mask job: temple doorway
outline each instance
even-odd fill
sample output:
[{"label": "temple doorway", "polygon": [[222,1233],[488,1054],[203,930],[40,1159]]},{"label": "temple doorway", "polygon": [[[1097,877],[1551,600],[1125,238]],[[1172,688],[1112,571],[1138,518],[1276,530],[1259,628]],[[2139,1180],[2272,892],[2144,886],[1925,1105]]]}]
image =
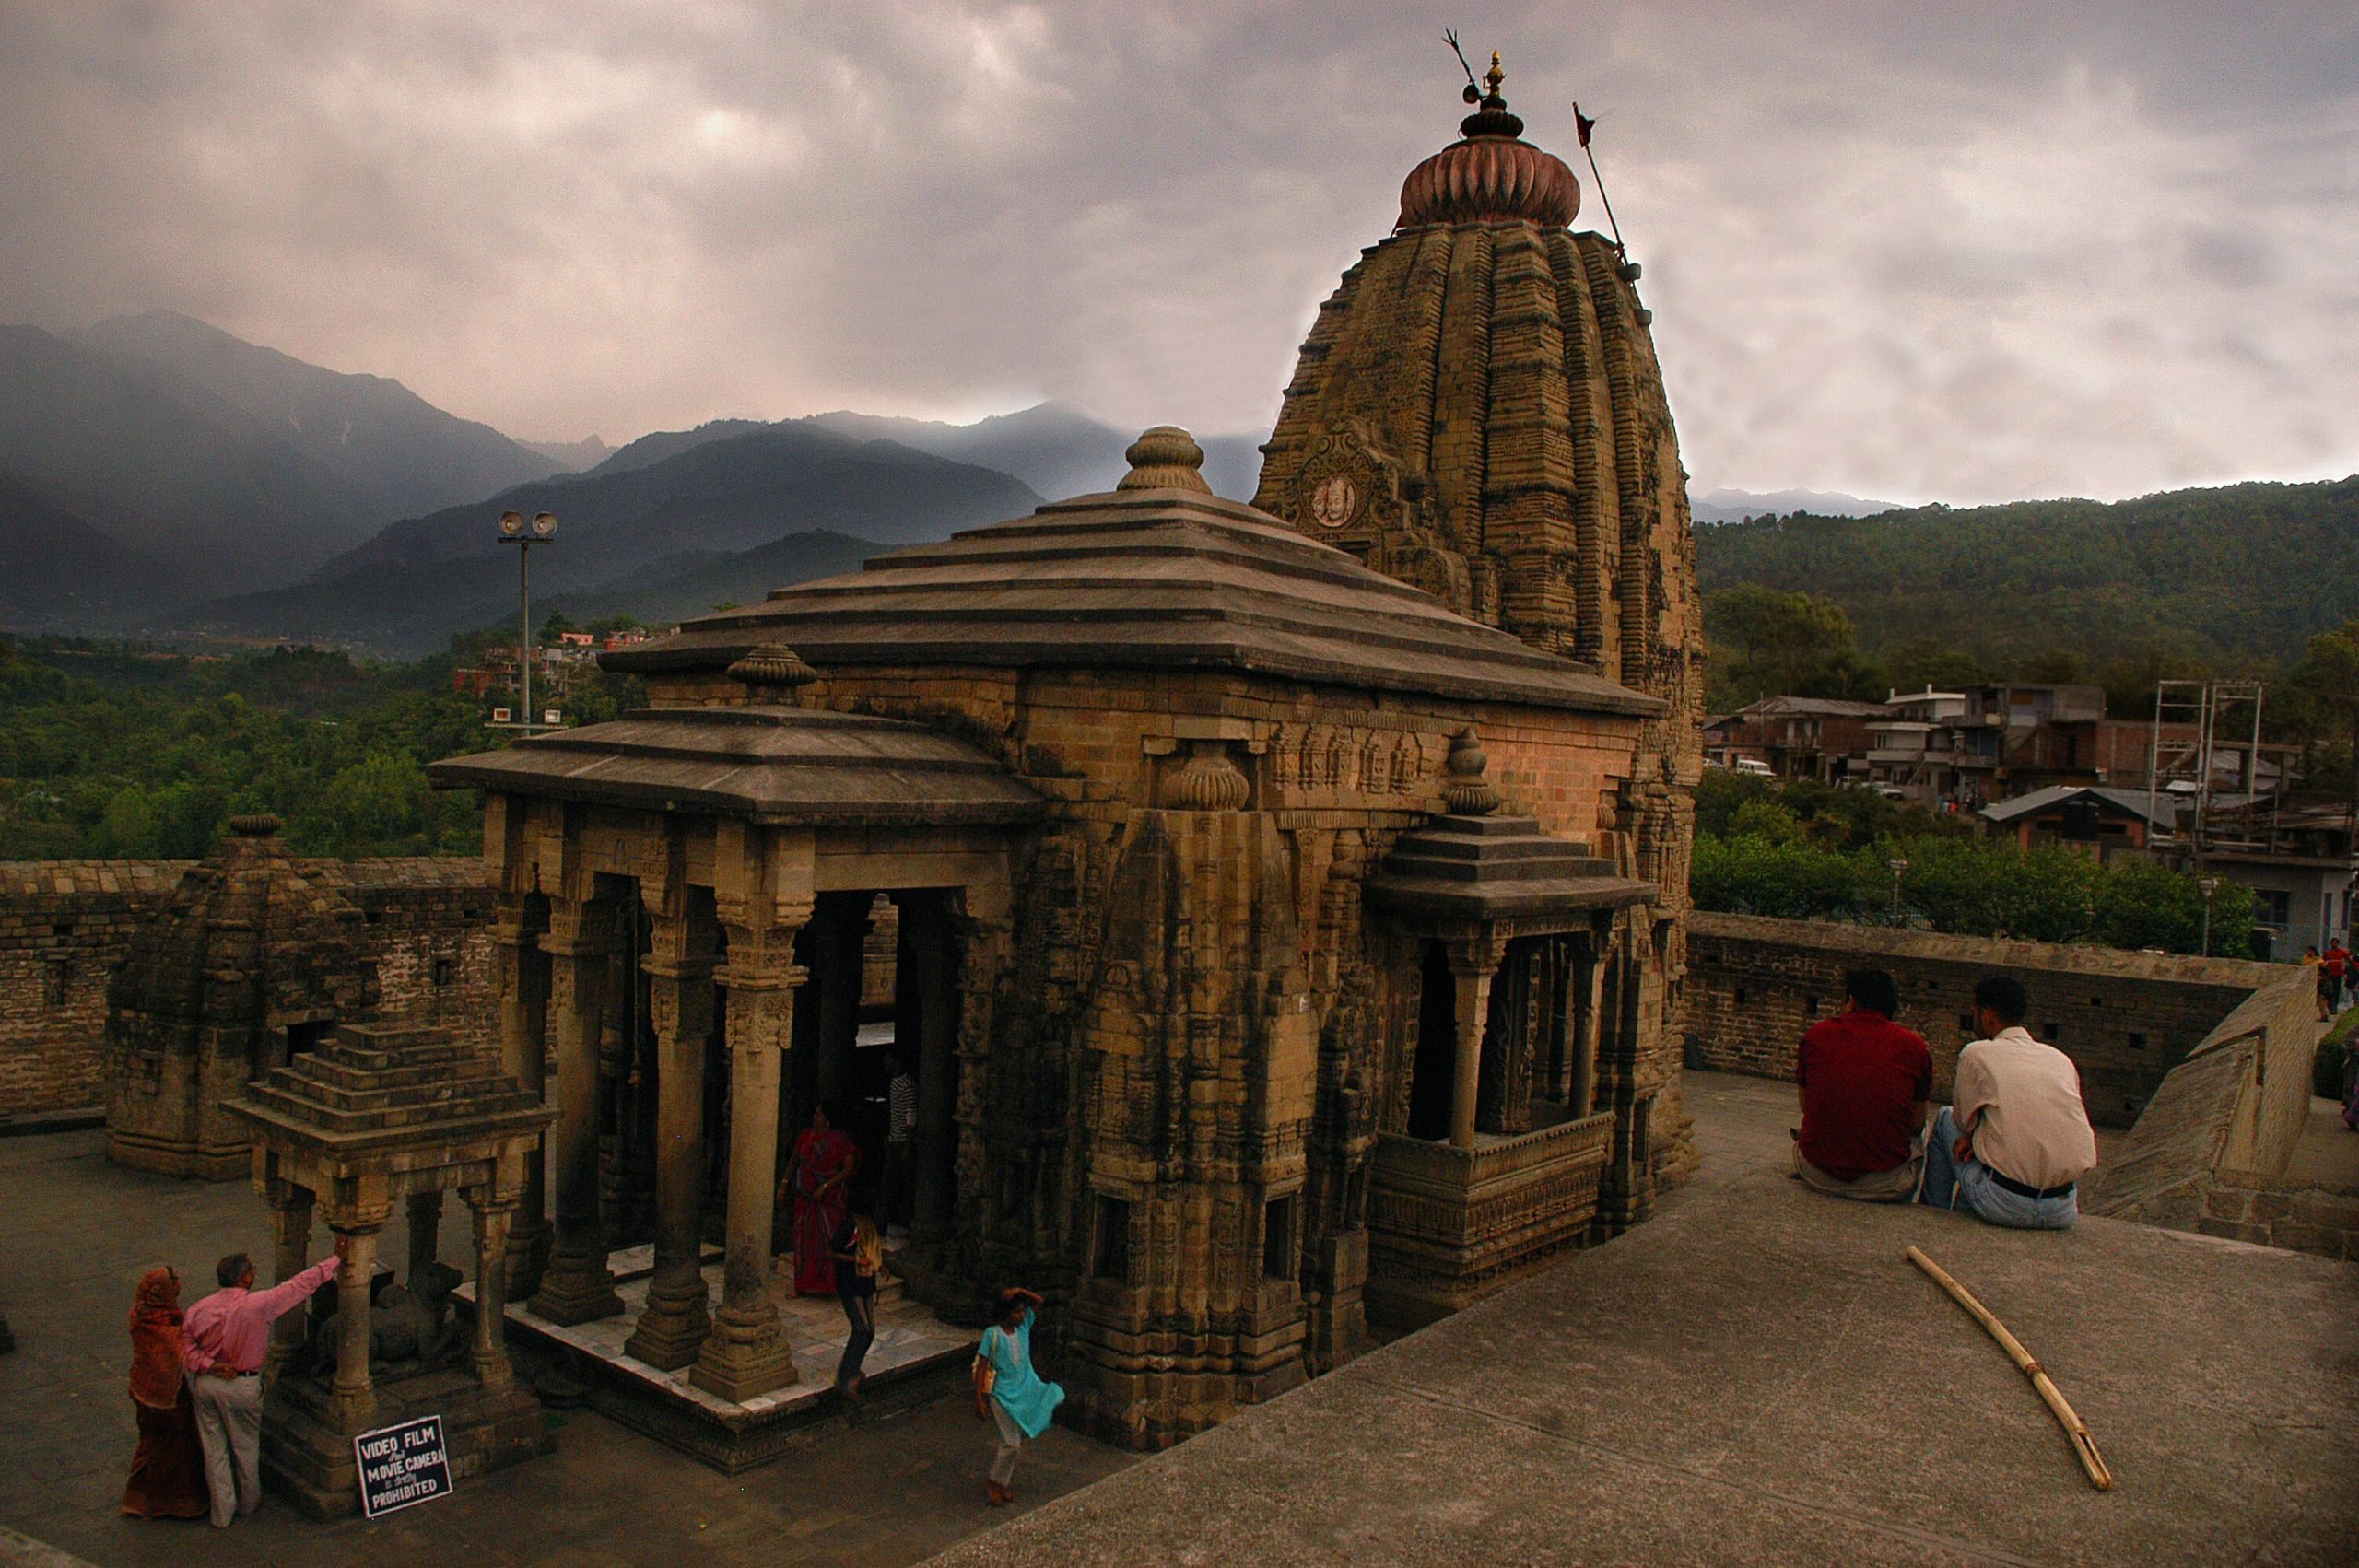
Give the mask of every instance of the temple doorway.
[{"label": "temple doorway", "polygon": [[[955,889],[921,888],[822,893],[796,943],[795,960],[808,974],[799,990],[789,1067],[781,1090],[780,1178],[788,1177],[796,1143],[822,1104],[835,1106],[861,1157],[854,1188],[879,1205],[878,1222],[922,1245],[937,1245],[950,1224],[955,1180],[957,1018],[960,959],[950,919]],[[894,1135],[895,1080],[905,1072],[904,1110],[912,1122],[898,1148]]]}]

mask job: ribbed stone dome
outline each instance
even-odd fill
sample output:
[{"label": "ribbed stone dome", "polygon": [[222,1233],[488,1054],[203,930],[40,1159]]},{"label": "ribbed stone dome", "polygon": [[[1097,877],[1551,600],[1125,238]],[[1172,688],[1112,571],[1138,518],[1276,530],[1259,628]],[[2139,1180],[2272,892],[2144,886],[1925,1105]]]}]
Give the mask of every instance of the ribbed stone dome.
[{"label": "ribbed stone dome", "polygon": [[1606,237],[1565,227],[1579,205],[1578,184],[1560,160],[1524,142],[1496,87],[1461,124],[1465,138],[1419,165],[1403,186],[1401,226],[1346,272],[1305,341],[1266,454],[1254,505],[1380,570],[1423,588],[1466,615],[1684,707],[1693,696],[1702,638],[1684,471],[1635,264]]},{"label": "ribbed stone dome", "polygon": [[1397,228],[1404,229],[1423,225],[1526,220],[1550,228],[1569,224],[1580,207],[1580,187],[1572,171],[1560,158],[1520,139],[1522,122],[1501,107],[1472,115],[1461,124],[1464,138],[1419,163],[1403,182]]}]

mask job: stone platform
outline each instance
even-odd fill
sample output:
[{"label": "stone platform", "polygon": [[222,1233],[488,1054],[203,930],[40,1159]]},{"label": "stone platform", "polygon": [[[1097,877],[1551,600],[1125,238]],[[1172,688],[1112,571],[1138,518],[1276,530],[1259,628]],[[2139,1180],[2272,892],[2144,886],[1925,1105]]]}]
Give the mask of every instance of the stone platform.
[{"label": "stone platform", "polygon": [[[519,1383],[487,1388],[470,1374],[445,1370],[379,1384],[372,1430],[426,1416],[441,1416],[452,1477],[460,1482],[554,1450],[557,1443],[535,1397]],[[358,1469],[352,1433],[337,1427],[328,1409],[328,1389],[322,1380],[275,1381],[266,1402],[262,1464],[265,1483],[313,1519],[334,1519],[358,1512]]]},{"label": "stone platform", "polygon": [[[1697,1179],[1645,1224],[1187,1443],[948,1553],[956,1566],[1129,1562],[1868,1564],[2350,1564],[2359,1546],[2359,1266],[2100,1218],[2052,1235],[2001,1232],[1946,1212],[1854,1204],[1813,1195],[1779,1173],[1794,1105],[1791,1085],[1694,1073],[1686,1096],[1707,1154]],[[2082,1412],[2118,1480],[2113,1492],[2095,1492],[2029,1384],[1978,1327],[1902,1256],[1919,1244],[2003,1318]]]},{"label": "stone platform", "polygon": [[[836,1297],[795,1296],[789,1275],[774,1275],[770,1286],[799,1376],[795,1384],[737,1404],[690,1383],[688,1367],[667,1373],[627,1353],[624,1348],[645,1301],[652,1269],[652,1247],[643,1246],[610,1253],[608,1260],[625,1311],[612,1317],[570,1326],[552,1323],[515,1303],[506,1308],[510,1341],[523,1363],[549,1363],[585,1387],[590,1408],[732,1475],[774,1461],[854,1408],[832,1385],[849,1329]],[[866,1419],[924,1405],[964,1387],[977,1334],[944,1323],[890,1286],[879,1298],[875,1340],[863,1363],[867,1375],[858,1410]],[[721,1301],[722,1253],[709,1248],[703,1265],[711,1311]],[[472,1284],[453,1293],[472,1315]]]}]

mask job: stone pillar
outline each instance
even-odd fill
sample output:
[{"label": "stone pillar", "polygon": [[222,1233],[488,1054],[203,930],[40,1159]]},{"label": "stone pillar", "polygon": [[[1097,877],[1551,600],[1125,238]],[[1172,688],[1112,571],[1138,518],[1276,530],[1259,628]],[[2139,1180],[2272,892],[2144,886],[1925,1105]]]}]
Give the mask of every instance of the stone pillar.
[{"label": "stone pillar", "polygon": [[614,911],[610,901],[553,901],[549,931],[541,941],[550,965],[550,1003],[557,1064],[557,1118],[552,1131],[556,1236],[546,1275],[532,1303],[535,1314],[557,1324],[574,1324],[618,1315],[623,1308],[606,1265],[605,1238],[600,1223],[598,1111],[602,1017],[606,999],[608,950]]},{"label": "stone pillar", "polygon": [[972,921],[955,936],[939,895],[906,899],[901,911],[907,938],[903,946],[915,968],[910,982],[919,1029],[910,1056],[918,1082],[918,1122],[910,1153],[912,1189],[911,1242],[936,1246],[949,1233],[955,1206],[958,1128],[960,1015],[963,1003],[959,972],[962,954],[975,949],[979,931]]},{"label": "stone pillar", "polygon": [[792,1038],[795,992],[808,974],[790,964],[794,930],[731,926],[728,961],[713,977],[726,993],[724,1025],[731,1069],[726,1245],[723,1303],[689,1376],[696,1385],[735,1403],[793,1383],[798,1375],[769,1289],[778,1154],[780,1091],[783,1055]]},{"label": "stone pillar", "polygon": [[[540,920],[531,913],[525,895],[504,892],[499,897],[494,939],[497,949],[500,1001],[501,1068],[536,1095],[546,1091],[546,1019],[550,983],[549,963],[540,945]],[[528,1156],[526,1183],[517,1223],[511,1229],[508,1266],[510,1293],[518,1300],[529,1297],[538,1289],[550,1246],[546,1222],[543,1153],[537,1146]]]},{"label": "stone pillar", "polygon": [[1451,1109],[1450,1143],[1465,1150],[1474,1147],[1482,1045],[1488,1019],[1492,970],[1487,953],[1466,954],[1453,951],[1449,958],[1455,993],[1455,1071]]},{"label": "stone pillar", "polygon": [[1575,954],[1571,1004],[1569,1082],[1566,1098],[1571,1116],[1577,1119],[1593,1114],[1605,965],[1599,951],[1600,942],[1594,938],[1580,940]]},{"label": "stone pillar", "polygon": [[[278,1178],[268,1181],[265,1195],[272,1208],[276,1246],[275,1282],[285,1282],[311,1265],[310,1250],[314,1196],[310,1189]],[[304,1344],[307,1314],[299,1309],[282,1315],[273,1325],[264,1371],[275,1378]]]},{"label": "stone pillar", "polygon": [[437,1189],[409,1194],[406,1201],[408,1237],[406,1270],[403,1281],[404,1287],[414,1289],[437,1258],[439,1247],[439,1225],[443,1201],[441,1190]]},{"label": "stone pillar", "polygon": [[513,1209],[493,1199],[487,1189],[477,1188],[467,1193],[475,1245],[477,1293],[472,1358],[478,1383],[487,1388],[505,1387],[512,1375],[504,1345],[504,1315],[507,1303],[505,1258]]},{"label": "stone pillar", "polygon": [[373,1423],[376,1406],[370,1363],[371,1318],[370,1284],[376,1260],[378,1237],[390,1211],[389,1202],[331,1212],[330,1226],[346,1244],[339,1277],[335,1330],[336,1362],[328,1405],[329,1421],[341,1433],[361,1433]]},{"label": "stone pillar", "polygon": [[675,1370],[695,1362],[709,1329],[708,1291],[699,1266],[704,1152],[703,1119],[705,1061],[713,1012],[712,962],[688,944],[685,916],[658,917],[653,949],[641,965],[647,976],[658,1066],[657,1214],[654,1267],[645,1308],[625,1348],[628,1354],[665,1371]]}]

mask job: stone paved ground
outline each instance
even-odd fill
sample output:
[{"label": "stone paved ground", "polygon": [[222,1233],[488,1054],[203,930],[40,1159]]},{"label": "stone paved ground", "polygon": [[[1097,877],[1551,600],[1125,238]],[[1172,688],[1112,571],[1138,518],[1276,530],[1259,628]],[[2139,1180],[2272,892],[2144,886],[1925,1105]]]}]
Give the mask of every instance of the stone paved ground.
[{"label": "stone paved ground", "polygon": [[[315,1526],[276,1500],[224,1535],[201,1523],[126,1521],[116,1511],[135,1434],[124,1384],[125,1324],[133,1282],[146,1268],[166,1261],[181,1270],[191,1301],[219,1254],[238,1247],[269,1257],[268,1212],[245,1184],[201,1185],[120,1171],[105,1163],[100,1132],[0,1139],[0,1303],[19,1347],[0,1359],[0,1524],[100,1564],[565,1564],[571,1568],[679,1563],[900,1563],[917,1561],[1010,1516],[982,1505],[980,1475],[992,1442],[969,1409],[951,1400],[902,1418],[839,1430],[803,1456],[730,1479],[584,1410],[562,1412],[557,1456],[463,1483],[456,1494],[377,1521]],[[1024,1508],[1124,1468],[1133,1457],[1055,1428],[1027,1454],[1020,1479]],[[444,1258],[465,1264],[466,1228],[445,1219]],[[385,1241],[385,1256],[405,1257],[407,1239],[397,1218]]]},{"label": "stone paved ground", "polygon": [[[372,1525],[312,1526],[276,1504],[232,1531],[125,1521],[112,1513],[133,1438],[122,1382],[121,1323],[132,1279],[160,1253],[191,1274],[220,1249],[267,1242],[264,1211],[245,1188],[164,1182],[107,1167],[94,1133],[0,1140],[0,1299],[23,1348],[0,1361],[0,1523],[100,1563],[405,1563],[906,1562],[950,1547],[959,1562],[1598,1562],[1793,1563],[2351,1563],[2359,1523],[2359,1268],[2097,1221],[2064,1236],[2012,1236],[1945,1216],[1836,1204],[1776,1177],[1793,1109],[1789,1086],[1695,1073],[1686,1091],[1704,1160],[1653,1224],[1144,1465],[1059,1429],[1027,1459],[1027,1504],[1113,1478],[1011,1522],[979,1506],[974,1479],[988,1440],[956,1404],[842,1433],[809,1458],[730,1480],[581,1411],[567,1415],[558,1456],[466,1484],[457,1495]],[[2122,1485],[2094,1494],[2021,1377],[1962,1315],[1898,1259],[1904,1241],[1922,1241],[2020,1331],[2089,1419]]]},{"label": "stone paved ground", "polygon": [[2359,1189],[2359,1132],[2353,1132],[2342,1122],[2341,1104],[2335,1100],[2314,1096],[2308,1119],[2282,1179],[2286,1188],[2322,1187],[2347,1191]]},{"label": "stone paved ground", "polygon": [[[950,1551],[953,1568],[1148,1561],[1183,1563],[1549,1562],[1797,1564],[2353,1564],[2359,1546],[2359,1266],[2097,1219],[2061,1234],[2003,1233],[1958,1216],[1820,1199],[1779,1175],[1794,1102],[1790,1085],[1696,1073],[1686,1092],[1705,1153],[1699,1176],[1649,1224],[1199,1438]],[[2018,1333],[2080,1409],[2118,1480],[2112,1492],[2094,1492],[2030,1386],[1970,1319],[1902,1258],[1912,1242],[1943,1263]]]}]

